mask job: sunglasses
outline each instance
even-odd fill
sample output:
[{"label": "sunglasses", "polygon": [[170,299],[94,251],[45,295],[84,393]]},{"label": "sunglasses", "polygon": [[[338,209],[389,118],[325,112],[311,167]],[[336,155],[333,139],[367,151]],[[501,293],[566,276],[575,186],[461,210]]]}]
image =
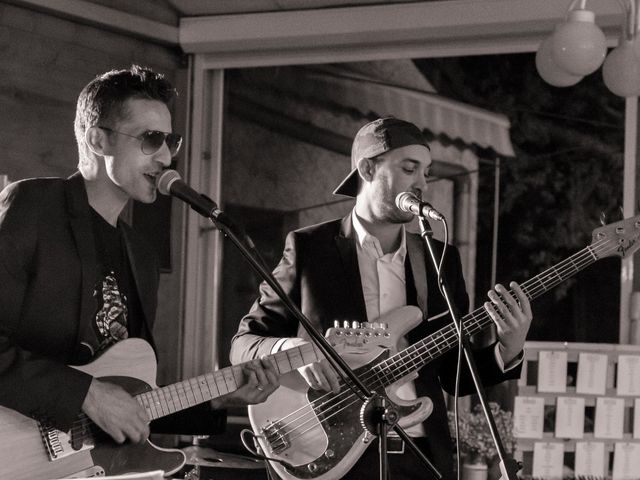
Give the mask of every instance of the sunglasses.
[{"label": "sunglasses", "polygon": [[148,130],[139,135],[135,136],[106,127],[98,126],[98,128],[111,132],[137,139],[141,141],[141,149],[144,154],[151,155],[157,152],[166,141],[167,146],[172,157],[176,155],[179,151],[183,140],[181,134],[171,133],[167,133],[155,130]]}]

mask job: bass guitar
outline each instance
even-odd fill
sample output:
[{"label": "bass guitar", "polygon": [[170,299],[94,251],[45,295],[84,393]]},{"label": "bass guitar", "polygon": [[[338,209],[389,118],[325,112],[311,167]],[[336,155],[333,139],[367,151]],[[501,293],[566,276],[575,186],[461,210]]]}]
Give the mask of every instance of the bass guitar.
[{"label": "bass guitar", "polygon": [[[282,462],[271,461],[271,466],[284,480],[301,479],[326,480],[342,478],[358,460],[373,438],[359,419],[366,404],[345,385],[335,394],[310,389],[298,372],[293,371],[280,379],[280,387],[262,404],[249,406],[249,418],[258,443],[266,455]],[[400,418],[399,425],[404,428],[423,422],[433,410],[431,400],[425,397],[412,401],[401,400],[395,393],[399,385],[415,378],[422,367],[458,345],[458,336],[454,325],[450,324],[407,348],[400,350],[397,343],[422,320],[422,313],[417,307],[407,306],[388,313],[374,322],[329,329],[326,334],[330,342],[345,345],[340,354],[370,390],[386,394],[387,398],[396,405]],[[627,257],[638,249],[640,234],[640,215],[622,221],[594,229],[590,245],[521,285],[523,291],[530,300],[536,298],[600,259],[611,256]],[[462,318],[463,328],[467,334],[473,335],[490,326],[493,320],[482,306]]]},{"label": "bass guitar", "polygon": [[[78,417],[69,431],[64,432],[38,422],[11,409],[0,406],[0,478],[16,480],[44,480],[64,478],[100,476],[163,470],[167,476],[184,467],[186,458],[182,450],[161,448],[148,441],[141,444],[117,444],[83,414]],[[156,360],[152,347],[142,339],[130,338],[117,343],[88,365],[72,367],[103,380],[118,384],[135,397],[145,409],[150,419],[154,420],[232,392],[245,383],[241,365],[236,365],[160,388],[155,386]],[[322,358],[310,343],[270,355],[281,375]]]}]

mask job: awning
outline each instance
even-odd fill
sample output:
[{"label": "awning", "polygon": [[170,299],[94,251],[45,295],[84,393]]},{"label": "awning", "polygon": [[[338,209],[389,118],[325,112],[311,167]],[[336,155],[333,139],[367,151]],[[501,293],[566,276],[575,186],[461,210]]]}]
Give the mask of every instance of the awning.
[{"label": "awning", "polygon": [[482,150],[493,150],[499,155],[506,157],[515,157],[509,133],[510,123],[507,117],[433,94],[390,85],[370,79],[349,75],[339,75],[318,70],[308,70],[307,81],[315,84],[312,88],[317,91],[322,91],[326,97],[335,103],[353,108],[368,117],[392,115],[412,122],[430,133],[431,140],[438,140],[445,148],[453,144],[459,149],[470,148],[483,158]]}]

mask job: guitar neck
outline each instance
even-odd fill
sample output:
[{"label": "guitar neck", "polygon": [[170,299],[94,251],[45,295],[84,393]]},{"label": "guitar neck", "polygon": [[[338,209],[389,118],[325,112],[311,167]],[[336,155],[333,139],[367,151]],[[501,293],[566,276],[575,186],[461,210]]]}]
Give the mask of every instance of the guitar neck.
[{"label": "guitar neck", "polygon": [[[199,404],[233,392],[246,383],[243,372],[243,364],[238,364],[163,387],[142,393],[136,396],[139,403],[145,407],[152,421],[170,414],[175,413]],[[302,345],[272,354],[269,358],[273,360],[278,375],[282,375],[307,364],[319,361],[321,357],[310,342]]]},{"label": "guitar neck", "polygon": [[[456,326],[452,323],[420,341],[399,352],[376,366],[376,381],[385,386],[391,384],[412,372],[418,370],[431,361],[458,345],[458,336]],[[614,248],[605,242],[587,247],[561,262],[520,285],[521,289],[530,300],[535,299],[598,260],[606,249]],[[471,335],[476,334],[491,325],[493,321],[484,307],[480,307],[463,317],[461,321],[466,334]]]}]

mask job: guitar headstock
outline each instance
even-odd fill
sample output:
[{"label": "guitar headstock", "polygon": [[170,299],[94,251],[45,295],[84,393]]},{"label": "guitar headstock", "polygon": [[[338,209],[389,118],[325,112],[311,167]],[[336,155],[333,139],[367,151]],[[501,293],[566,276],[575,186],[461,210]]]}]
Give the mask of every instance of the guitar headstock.
[{"label": "guitar headstock", "polygon": [[591,250],[599,259],[611,256],[619,256],[624,258],[634,253],[640,246],[640,215],[626,219],[597,228],[593,231],[592,236]]}]

